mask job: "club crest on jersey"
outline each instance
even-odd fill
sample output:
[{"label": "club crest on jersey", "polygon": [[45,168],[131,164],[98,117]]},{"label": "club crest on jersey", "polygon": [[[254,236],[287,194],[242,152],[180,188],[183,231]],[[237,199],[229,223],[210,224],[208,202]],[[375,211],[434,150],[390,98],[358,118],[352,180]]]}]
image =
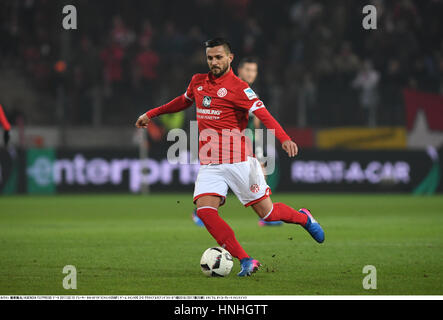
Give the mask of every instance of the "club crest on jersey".
[{"label": "club crest on jersey", "polygon": [[202,103],[204,107],[210,107],[211,102],[212,98],[209,96],[204,96]]},{"label": "club crest on jersey", "polygon": [[225,88],[220,88],[217,92],[218,97],[222,98],[226,96],[227,94],[227,89]]}]

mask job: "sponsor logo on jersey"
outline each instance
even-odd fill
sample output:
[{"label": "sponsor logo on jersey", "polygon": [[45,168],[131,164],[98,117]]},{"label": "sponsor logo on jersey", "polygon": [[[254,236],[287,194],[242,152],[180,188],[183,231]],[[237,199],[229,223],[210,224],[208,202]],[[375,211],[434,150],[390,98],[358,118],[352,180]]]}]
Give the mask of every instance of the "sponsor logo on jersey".
[{"label": "sponsor logo on jersey", "polygon": [[244,93],[245,93],[249,100],[251,100],[255,98],[257,98],[257,96],[254,91],[250,88],[246,88],[245,90],[244,88]]},{"label": "sponsor logo on jersey", "polygon": [[227,94],[227,89],[225,88],[220,88],[217,92],[218,97],[222,98],[226,96]]},{"label": "sponsor logo on jersey", "polygon": [[209,96],[204,96],[202,103],[204,107],[210,107],[211,102],[212,98]]}]

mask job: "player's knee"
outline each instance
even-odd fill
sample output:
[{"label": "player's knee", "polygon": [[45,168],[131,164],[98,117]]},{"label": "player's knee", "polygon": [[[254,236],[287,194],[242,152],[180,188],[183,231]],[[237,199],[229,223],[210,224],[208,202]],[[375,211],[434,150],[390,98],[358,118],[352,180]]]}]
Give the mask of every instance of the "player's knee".
[{"label": "player's knee", "polygon": [[259,202],[252,205],[253,210],[257,213],[259,217],[264,218],[267,214],[268,216],[269,212],[273,209],[273,204],[270,198],[268,197]]}]

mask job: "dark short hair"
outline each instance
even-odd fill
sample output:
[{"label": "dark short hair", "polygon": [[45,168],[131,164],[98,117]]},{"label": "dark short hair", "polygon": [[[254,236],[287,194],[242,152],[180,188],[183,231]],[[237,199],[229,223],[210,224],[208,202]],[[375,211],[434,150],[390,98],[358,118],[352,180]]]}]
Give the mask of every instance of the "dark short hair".
[{"label": "dark short hair", "polygon": [[238,65],[238,68],[242,68],[245,63],[254,63],[258,65],[258,59],[254,57],[245,57],[241,59]]},{"label": "dark short hair", "polygon": [[220,37],[216,37],[218,38],[211,39],[204,42],[205,48],[210,48],[218,46],[224,46],[225,50],[227,50],[228,54],[232,52],[232,48],[230,43],[229,42],[229,41],[224,38]]}]

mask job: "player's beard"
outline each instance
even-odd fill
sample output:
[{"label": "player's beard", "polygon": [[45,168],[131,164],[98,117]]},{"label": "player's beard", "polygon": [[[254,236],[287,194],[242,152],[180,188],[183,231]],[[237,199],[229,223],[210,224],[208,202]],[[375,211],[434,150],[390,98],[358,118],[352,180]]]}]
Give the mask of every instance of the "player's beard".
[{"label": "player's beard", "polygon": [[223,68],[217,68],[219,67],[213,68],[211,69],[211,73],[216,77],[218,78],[219,77],[225,74],[229,67],[229,64],[227,65]]}]

